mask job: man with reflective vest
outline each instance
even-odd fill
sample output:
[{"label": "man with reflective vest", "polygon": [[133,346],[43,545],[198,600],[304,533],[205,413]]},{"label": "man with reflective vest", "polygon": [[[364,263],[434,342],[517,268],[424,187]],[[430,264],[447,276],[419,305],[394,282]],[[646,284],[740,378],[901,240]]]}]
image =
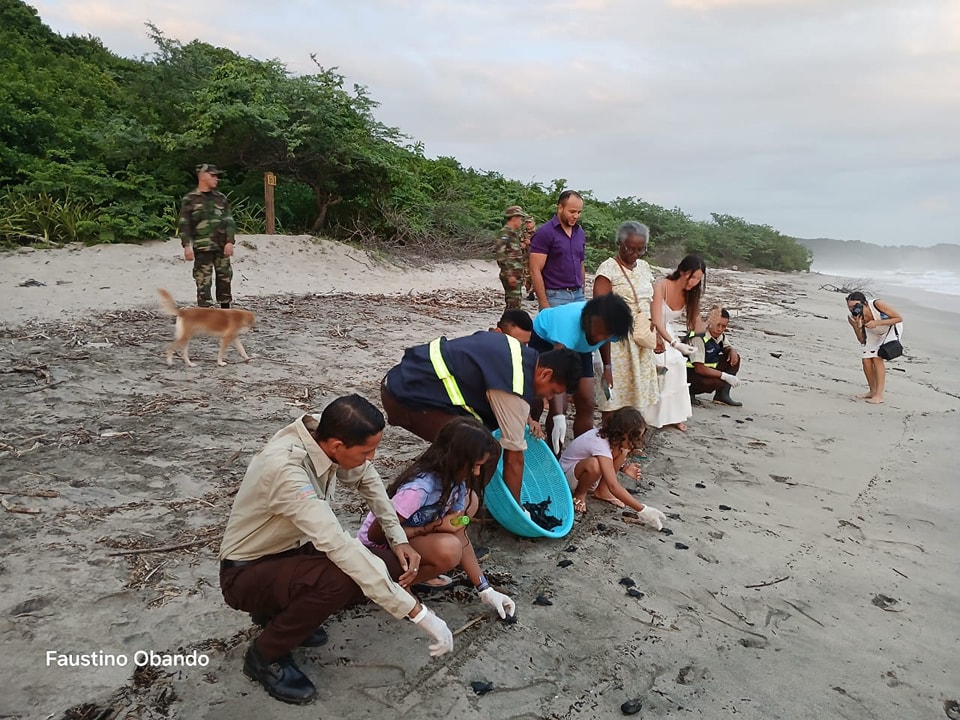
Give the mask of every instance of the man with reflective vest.
[{"label": "man with reflective vest", "polygon": [[714,402],[739,407],[743,403],[730,398],[730,389],[740,384],[737,375],[740,368],[740,357],[737,351],[726,343],[725,331],[729,322],[729,311],[716,304],[708,314],[705,333],[690,333],[684,341],[694,347],[694,353],[690,355],[687,364],[687,374],[691,398],[700,393],[714,392]]},{"label": "man with reflective vest", "polygon": [[469,415],[475,417],[491,430],[501,430],[500,442],[504,452],[504,482],[519,503],[523,474],[526,429],[532,408],[542,408],[542,398],[572,392],[580,380],[580,358],[574,351],[563,349],[539,354],[507,334],[482,331],[469,336],[449,340],[444,337],[407,349],[401,362],[388,371],[381,385],[381,399],[390,424],[404,428],[430,442],[434,441],[441,427],[455,417]]}]

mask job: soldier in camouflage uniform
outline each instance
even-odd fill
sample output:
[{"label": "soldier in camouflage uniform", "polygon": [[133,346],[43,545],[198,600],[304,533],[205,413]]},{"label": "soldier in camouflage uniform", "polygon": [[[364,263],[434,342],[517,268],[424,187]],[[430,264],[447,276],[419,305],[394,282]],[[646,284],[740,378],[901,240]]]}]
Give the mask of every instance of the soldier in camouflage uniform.
[{"label": "soldier in camouflage uniform", "polygon": [[197,304],[201,307],[213,307],[211,292],[215,274],[217,300],[221,308],[229,308],[232,302],[231,287],[232,276],[231,257],[234,249],[235,225],[227,198],[216,189],[220,172],[215,166],[208,164],[197,165],[198,188],[184,197],[178,225],[185,260],[194,262],[193,274],[197,289]]},{"label": "soldier in camouflage uniform", "polygon": [[524,219],[524,226],[522,234],[522,241],[524,264],[523,285],[524,291],[528,293],[527,300],[535,300],[535,295],[533,291],[532,277],[530,272],[529,253],[530,241],[537,228],[533,215],[527,215]]},{"label": "soldier in camouflage uniform", "polygon": [[518,206],[512,206],[507,208],[504,214],[506,220],[495,246],[496,259],[500,268],[500,279],[504,288],[506,308],[520,308],[521,300],[524,264],[522,242],[520,229],[525,215],[523,209]]}]

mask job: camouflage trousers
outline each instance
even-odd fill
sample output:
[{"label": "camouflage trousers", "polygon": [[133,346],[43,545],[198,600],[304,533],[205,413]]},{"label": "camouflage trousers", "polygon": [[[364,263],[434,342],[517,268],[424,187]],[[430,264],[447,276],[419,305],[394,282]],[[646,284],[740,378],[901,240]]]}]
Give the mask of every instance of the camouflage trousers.
[{"label": "camouflage trousers", "polygon": [[521,267],[516,269],[502,269],[500,273],[500,279],[504,289],[505,297],[505,305],[507,309],[517,308],[521,307],[523,272]]},{"label": "camouflage trousers", "polygon": [[201,307],[214,307],[211,291],[214,281],[214,274],[216,277],[216,290],[217,302],[224,307],[229,307],[232,301],[231,287],[232,275],[231,260],[220,252],[195,251],[193,274],[197,289],[197,305]]}]

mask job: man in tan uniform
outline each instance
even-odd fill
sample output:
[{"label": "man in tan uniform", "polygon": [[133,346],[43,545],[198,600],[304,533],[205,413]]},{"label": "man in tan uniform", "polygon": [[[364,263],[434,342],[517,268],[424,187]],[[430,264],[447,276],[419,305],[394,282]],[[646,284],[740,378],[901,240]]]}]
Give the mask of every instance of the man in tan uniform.
[{"label": "man in tan uniform", "polygon": [[[246,652],[243,671],[248,677],[261,683],[270,695],[282,701],[299,704],[309,702],[317,695],[314,685],[292,660],[291,651],[311,638],[320,623],[333,613],[369,598],[396,618],[408,617],[435,640],[430,646],[431,655],[438,656],[453,650],[453,637],[447,625],[406,590],[417,574],[421,557],[408,542],[380,477],[371,463],[385,427],[383,415],[363,397],[352,395],[335,399],[318,418],[307,414],[279,431],[252,460],[235,499],[219,553],[221,590],[228,605],[263,619],[265,627]],[[368,549],[341,526],[330,505],[338,481],[358,492],[378,518],[391,549]]]}]

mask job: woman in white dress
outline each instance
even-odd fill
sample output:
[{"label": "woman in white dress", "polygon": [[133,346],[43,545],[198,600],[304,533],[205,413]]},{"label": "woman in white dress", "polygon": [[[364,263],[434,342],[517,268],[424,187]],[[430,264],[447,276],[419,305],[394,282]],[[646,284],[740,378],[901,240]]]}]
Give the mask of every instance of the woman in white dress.
[{"label": "woman in white dress", "polygon": [[653,276],[649,265],[641,258],[646,253],[649,236],[648,226],[635,221],[629,221],[620,225],[617,232],[618,253],[601,264],[596,272],[593,290],[593,298],[613,292],[625,299],[634,316],[634,330],[630,337],[620,342],[604,344],[599,351],[603,365],[603,381],[607,388],[598,399],[597,405],[603,416],[627,406],[639,409],[658,404],[659,392],[654,355],[657,337],[650,320],[650,302],[653,296]]},{"label": "woman in white dress", "polygon": [[674,272],[655,283],[651,311],[654,326],[666,345],[663,360],[666,370],[660,390],[660,399],[657,405],[640,409],[648,425],[658,428],[671,425],[682,431],[687,429],[685,422],[693,413],[686,377],[686,356],[694,351],[693,347],[680,341],[678,332],[672,326],[685,313],[687,330],[694,330],[700,315],[700,304],[705,282],[706,264],[701,256],[693,254],[685,256]]}]

